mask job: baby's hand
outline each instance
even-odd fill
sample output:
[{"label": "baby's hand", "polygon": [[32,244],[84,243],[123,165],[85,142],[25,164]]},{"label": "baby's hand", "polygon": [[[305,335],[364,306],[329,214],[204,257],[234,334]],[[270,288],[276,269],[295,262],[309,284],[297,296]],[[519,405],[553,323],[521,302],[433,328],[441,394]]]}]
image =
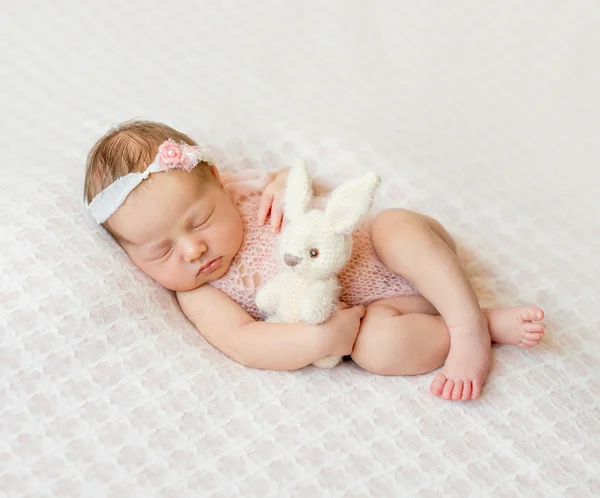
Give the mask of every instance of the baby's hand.
[{"label": "baby's hand", "polygon": [[270,212],[271,220],[271,229],[273,233],[278,233],[281,229],[283,218],[283,192],[285,188],[286,180],[289,172],[289,168],[284,168],[277,173],[272,181],[266,187],[262,195],[258,212],[258,223],[260,226],[264,225]]},{"label": "baby's hand", "polygon": [[341,302],[340,309],[333,317],[323,324],[325,335],[325,356],[345,356],[352,352],[360,327],[361,320],[365,313],[365,306],[357,306],[350,308]]}]

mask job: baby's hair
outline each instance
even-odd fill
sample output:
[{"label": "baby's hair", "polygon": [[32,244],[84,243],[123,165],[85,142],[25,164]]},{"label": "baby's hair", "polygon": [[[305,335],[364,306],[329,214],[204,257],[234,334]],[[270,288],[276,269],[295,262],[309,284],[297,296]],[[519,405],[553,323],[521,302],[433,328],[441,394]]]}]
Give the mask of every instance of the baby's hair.
[{"label": "baby's hair", "polygon": [[[162,123],[140,120],[134,120],[125,122],[110,130],[94,144],[87,157],[84,191],[84,198],[89,204],[96,195],[119,178],[130,173],[143,172],[154,159],[161,144],[167,140],[171,139],[178,143],[183,142],[191,146],[198,145],[190,137]],[[207,177],[210,173],[210,164],[202,160],[191,172]]]}]

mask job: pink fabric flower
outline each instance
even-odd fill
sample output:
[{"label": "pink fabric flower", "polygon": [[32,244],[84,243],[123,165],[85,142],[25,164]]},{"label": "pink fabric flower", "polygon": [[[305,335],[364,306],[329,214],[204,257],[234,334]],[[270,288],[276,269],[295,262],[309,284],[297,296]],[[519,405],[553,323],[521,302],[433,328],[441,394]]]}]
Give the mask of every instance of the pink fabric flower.
[{"label": "pink fabric flower", "polygon": [[172,140],[168,140],[159,146],[159,153],[160,165],[163,169],[168,170],[178,166],[189,171],[189,169],[184,164],[188,162],[186,157],[183,154],[181,147]]},{"label": "pink fabric flower", "polygon": [[155,160],[163,171],[168,171],[177,168],[190,172],[203,158],[208,149],[198,146],[190,146],[182,142],[178,145],[173,139],[169,139],[159,146],[158,153]]}]

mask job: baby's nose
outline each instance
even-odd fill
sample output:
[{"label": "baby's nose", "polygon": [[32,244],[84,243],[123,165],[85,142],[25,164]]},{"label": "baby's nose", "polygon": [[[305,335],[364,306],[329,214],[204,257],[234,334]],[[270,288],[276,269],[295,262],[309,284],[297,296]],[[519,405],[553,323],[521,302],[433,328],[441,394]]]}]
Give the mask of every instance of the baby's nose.
[{"label": "baby's nose", "polygon": [[203,243],[190,243],[185,246],[184,251],[184,260],[189,263],[194,261],[201,257],[205,253],[207,249],[206,245]]},{"label": "baby's nose", "polygon": [[291,266],[289,267],[294,267],[300,262],[300,258],[299,258],[288,253],[285,253],[283,258],[286,265]]}]

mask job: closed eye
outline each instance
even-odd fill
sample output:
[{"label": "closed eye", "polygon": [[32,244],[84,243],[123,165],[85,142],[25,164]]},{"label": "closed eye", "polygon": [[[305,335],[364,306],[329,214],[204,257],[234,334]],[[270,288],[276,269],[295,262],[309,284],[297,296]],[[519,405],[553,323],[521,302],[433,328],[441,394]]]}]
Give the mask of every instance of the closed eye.
[{"label": "closed eye", "polygon": [[215,211],[216,207],[211,211],[211,212],[208,217],[205,218],[201,223],[197,224],[193,227],[193,230],[196,230],[201,228],[208,223],[212,216]]},{"label": "closed eye", "polygon": [[159,261],[164,260],[172,254],[174,248],[175,247],[171,246],[165,250],[161,252],[158,256],[153,258],[152,260],[155,261]]}]

